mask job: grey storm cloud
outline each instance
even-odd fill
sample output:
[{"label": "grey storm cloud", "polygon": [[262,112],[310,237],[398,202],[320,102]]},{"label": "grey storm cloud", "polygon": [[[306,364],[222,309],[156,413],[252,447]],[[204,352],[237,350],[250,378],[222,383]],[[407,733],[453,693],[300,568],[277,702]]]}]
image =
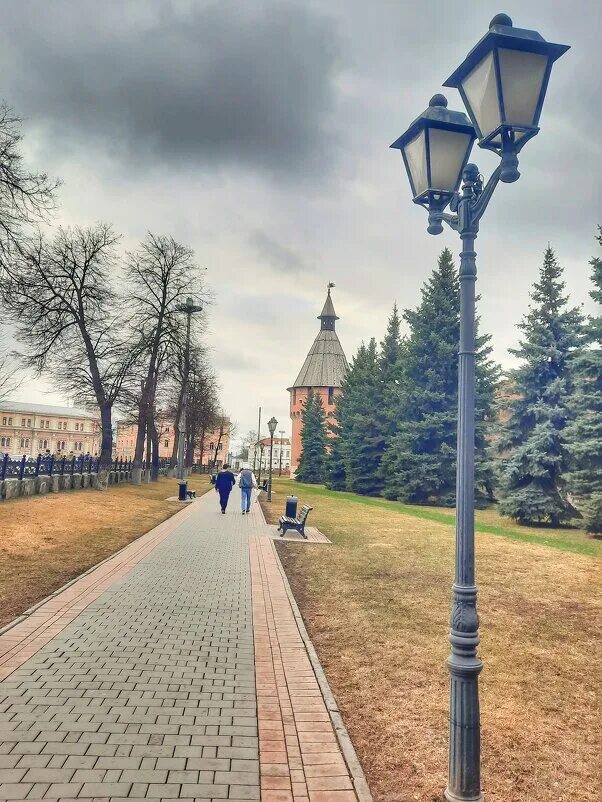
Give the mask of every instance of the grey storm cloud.
[{"label": "grey storm cloud", "polygon": [[279,272],[294,274],[301,272],[305,267],[304,261],[300,255],[292,249],[277,241],[264,231],[258,230],[251,236],[250,240],[260,259]]},{"label": "grey storm cloud", "polygon": [[48,126],[57,140],[99,142],[108,152],[132,160],[158,159],[171,163],[236,164],[278,173],[297,173],[325,163],[335,141],[329,123],[334,101],[334,81],[339,61],[339,44],[332,20],[300,4],[268,0],[186,4],[152,0],[142,4],[57,0],[46,4],[31,0],[9,1],[3,5],[3,20],[0,35],[4,98],[33,123]]}]

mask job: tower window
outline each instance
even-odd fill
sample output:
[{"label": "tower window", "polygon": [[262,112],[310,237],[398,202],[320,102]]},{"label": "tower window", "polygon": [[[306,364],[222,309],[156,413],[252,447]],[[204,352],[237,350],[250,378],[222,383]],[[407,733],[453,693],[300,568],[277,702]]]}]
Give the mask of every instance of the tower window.
[{"label": "tower window", "polygon": [[328,404],[331,405],[334,403],[334,387],[329,387],[328,390]]}]

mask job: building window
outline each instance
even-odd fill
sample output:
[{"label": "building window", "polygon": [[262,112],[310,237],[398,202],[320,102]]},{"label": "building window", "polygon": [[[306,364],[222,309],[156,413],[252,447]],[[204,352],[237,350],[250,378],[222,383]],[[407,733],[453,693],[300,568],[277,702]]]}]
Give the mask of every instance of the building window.
[{"label": "building window", "polygon": [[7,425],[7,417],[3,417],[2,421],[5,426]]},{"label": "building window", "polygon": [[21,438],[20,443],[20,447],[23,449],[28,449],[29,447],[30,442],[29,438]]},{"label": "building window", "polygon": [[42,440],[39,440],[38,443],[38,450],[41,451],[43,447],[43,443]]},{"label": "building window", "polygon": [[61,430],[62,430],[62,421],[59,421],[58,424],[58,429]]},{"label": "building window", "polygon": [[45,450],[48,449],[48,440],[43,440],[43,444],[42,446]]},{"label": "building window", "polygon": [[217,450],[220,451],[222,450],[222,443],[219,443],[217,447]]},{"label": "building window", "polygon": [[0,440],[0,445],[3,446],[10,447],[11,439],[10,437],[2,437]]},{"label": "building window", "polygon": [[45,422],[45,428],[49,428],[49,424],[50,422],[51,421],[47,420]]},{"label": "building window", "polygon": [[27,419],[27,427],[31,428],[31,419]]},{"label": "building window", "polygon": [[26,419],[24,418],[22,418],[22,427],[25,427],[26,423]]},{"label": "building window", "polygon": [[209,446],[209,450],[211,451],[215,450],[215,444],[212,442],[210,442]]},{"label": "building window", "polygon": [[328,404],[331,405],[334,403],[334,388],[329,386],[328,391]]},{"label": "building window", "polygon": [[75,424],[75,431],[79,431],[79,424],[77,421]]},{"label": "building window", "polygon": [[167,448],[169,447],[169,441],[167,438],[164,442],[164,447]]},{"label": "building window", "polygon": [[13,424],[13,419],[14,418],[10,417],[9,416],[8,423],[9,426]]}]

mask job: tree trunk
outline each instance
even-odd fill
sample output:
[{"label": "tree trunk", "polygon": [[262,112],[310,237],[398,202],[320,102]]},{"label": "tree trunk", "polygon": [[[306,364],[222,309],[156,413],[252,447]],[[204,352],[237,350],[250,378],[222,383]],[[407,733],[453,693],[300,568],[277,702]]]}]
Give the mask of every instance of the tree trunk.
[{"label": "tree trunk", "polygon": [[144,445],[146,434],[146,418],[143,414],[143,407],[141,402],[139,409],[137,427],[136,443],[132,469],[132,484],[141,484],[142,467],[142,463],[144,455]]},{"label": "tree trunk", "polygon": [[112,432],[112,405],[106,401],[100,408],[101,424],[101,440],[100,463],[98,473],[98,480],[97,489],[104,490],[108,487],[108,478],[112,460],[113,439]]},{"label": "tree trunk", "polygon": [[159,435],[154,420],[149,417],[148,422],[148,431],[151,444],[151,456],[150,475],[151,481],[158,481],[159,477]]}]

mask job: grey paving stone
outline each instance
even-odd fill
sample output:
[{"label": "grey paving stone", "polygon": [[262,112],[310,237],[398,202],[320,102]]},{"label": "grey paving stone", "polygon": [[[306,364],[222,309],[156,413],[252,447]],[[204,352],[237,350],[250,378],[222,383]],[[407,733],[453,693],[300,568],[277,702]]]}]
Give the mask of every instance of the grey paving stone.
[{"label": "grey paving stone", "polygon": [[202,499],[192,515],[127,574],[111,586],[59,634],[0,685],[0,800],[42,797],[47,802],[65,799],[154,799],[259,799],[258,756],[250,575],[247,535],[233,498],[231,514],[217,515],[213,498]]}]

